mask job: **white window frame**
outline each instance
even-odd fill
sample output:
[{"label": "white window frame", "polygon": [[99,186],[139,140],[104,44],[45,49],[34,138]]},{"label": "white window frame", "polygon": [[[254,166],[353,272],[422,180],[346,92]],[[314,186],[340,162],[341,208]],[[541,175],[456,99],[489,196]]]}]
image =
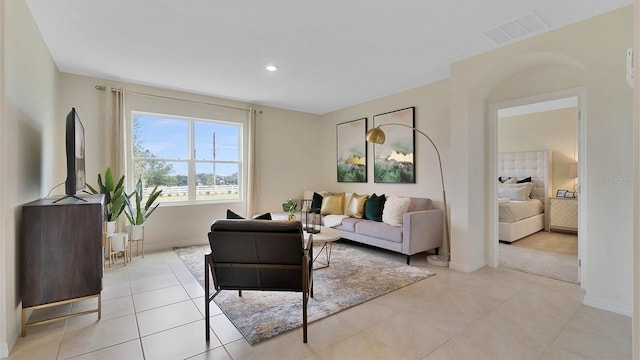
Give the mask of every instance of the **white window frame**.
[{"label": "white window frame", "polygon": [[[186,201],[163,201],[159,199],[162,206],[183,205],[196,205],[212,203],[219,204],[243,202],[246,196],[246,183],[245,179],[246,155],[244,140],[246,135],[245,133],[246,129],[244,123],[228,120],[223,120],[181,115],[165,114],[158,112],[135,110],[130,110],[127,115],[126,152],[126,181],[128,189],[132,189],[137,181],[135,177],[135,161],[147,159],[145,158],[134,158],[133,149],[133,119],[135,115],[140,114],[178,120],[183,120],[187,122],[188,126],[188,146],[189,150],[187,159],[175,158],[148,158],[150,160],[155,160],[171,162],[187,162],[188,196]],[[237,126],[239,128],[238,141],[238,150],[239,152],[237,161],[224,160],[199,160],[194,157],[195,150],[194,143],[195,129],[194,124],[198,122]],[[238,164],[238,198],[234,199],[204,200],[196,200],[196,164],[203,163]]]}]

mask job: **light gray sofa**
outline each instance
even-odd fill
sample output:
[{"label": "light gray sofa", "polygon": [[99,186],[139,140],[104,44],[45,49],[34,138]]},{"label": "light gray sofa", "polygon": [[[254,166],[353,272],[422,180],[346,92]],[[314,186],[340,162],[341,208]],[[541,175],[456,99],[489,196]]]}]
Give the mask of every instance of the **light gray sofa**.
[{"label": "light gray sofa", "polygon": [[[403,214],[403,226],[395,226],[376,221],[351,217],[343,219],[341,224],[332,228],[340,231],[342,238],[404,254],[407,259],[407,264],[410,264],[410,256],[428,250],[437,249],[442,246],[443,238],[444,214],[442,210],[433,208],[431,199],[425,198],[411,198],[407,213]],[[286,219],[287,213],[271,213],[273,219]]]}]

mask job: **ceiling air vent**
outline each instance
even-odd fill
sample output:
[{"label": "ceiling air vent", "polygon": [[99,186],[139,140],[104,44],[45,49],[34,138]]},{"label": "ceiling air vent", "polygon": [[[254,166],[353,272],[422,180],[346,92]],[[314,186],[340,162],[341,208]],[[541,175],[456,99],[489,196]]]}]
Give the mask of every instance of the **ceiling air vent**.
[{"label": "ceiling air vent", "polygon": [[530,12],[515,19],[488,30],[484,32],[484,35],[488,37],[498,45],[502,45],[512,41],[522,39],[528,37],[546,30],[548,26],[537,14]]}]

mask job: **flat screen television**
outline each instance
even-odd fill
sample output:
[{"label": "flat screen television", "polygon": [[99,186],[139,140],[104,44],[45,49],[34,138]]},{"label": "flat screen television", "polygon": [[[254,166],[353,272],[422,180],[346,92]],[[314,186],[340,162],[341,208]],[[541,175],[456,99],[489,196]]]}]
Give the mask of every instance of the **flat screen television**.
[{"label": "flat screen television", "polygon": [[76,193],[85,189],[86,184],[85,165],[85,135],[84,128],[75,108],[72,108],[66,118],[66,153],[67,163],[66,194],[69,197],[75,197]]}]

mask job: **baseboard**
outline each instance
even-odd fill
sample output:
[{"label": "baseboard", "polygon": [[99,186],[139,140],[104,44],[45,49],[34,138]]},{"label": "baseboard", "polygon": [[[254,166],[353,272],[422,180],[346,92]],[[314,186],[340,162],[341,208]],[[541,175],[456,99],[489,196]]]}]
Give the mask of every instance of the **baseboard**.
[{"label": "baseboard", "polygon": [[628,305],[624,305],[619,303],[610,301],[605,299],[595,297],[587,295],[584,296],[583,304],[589,306],[608,311],[627,316],[632,317],[633,311],[632,306]]},{"label": "baseboard", "polygon": [[9,356],[9,350],[8,345],[5,341],[5,343],[0,343],[0,358],[5,358]]},{"label": "baseboard", "polygon": [[[197,245],[204,245],[208,244],[208,241],[200,239],[193,239],[189,240],[181,240],[168,242],[158,243],[153,243],[145,241],[145,252],[154,252],[172,250],[176,247],[185,247]],[[132,247],[133,252],[135,255],[135,243]]]},{"label": "baseboard", "polygon": [[470,265],[454,262],[450,262],[449,267],[450,268],[459,271],[467,273],[471,273],[485,266],[484,264],[482,265]]}]

